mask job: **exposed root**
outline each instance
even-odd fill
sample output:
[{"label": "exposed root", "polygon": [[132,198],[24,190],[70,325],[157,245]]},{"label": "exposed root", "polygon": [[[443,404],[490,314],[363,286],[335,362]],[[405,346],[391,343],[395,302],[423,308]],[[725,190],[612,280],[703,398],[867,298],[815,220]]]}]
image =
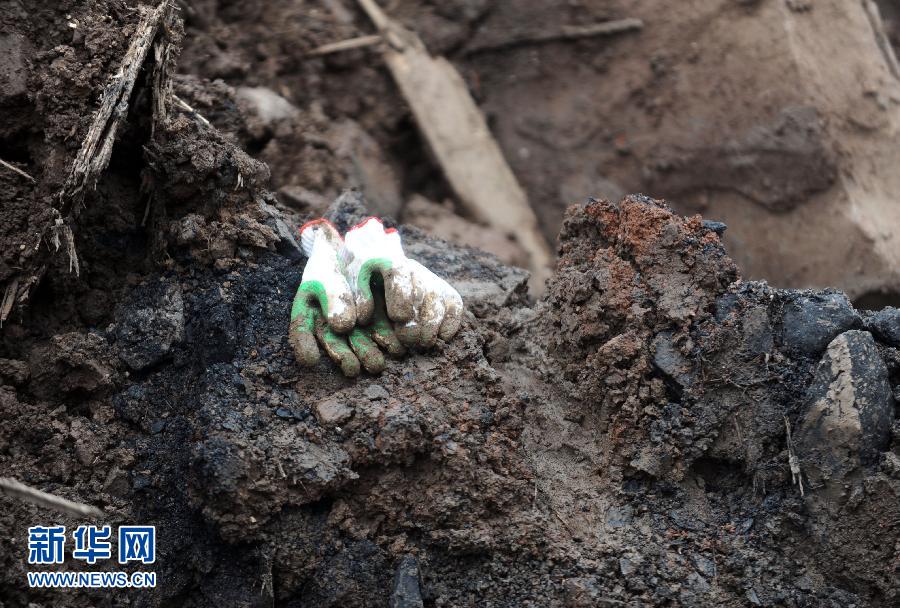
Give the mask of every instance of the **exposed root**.
[{"label": "exposed root", "polygon": [[0,165],[24,177],[32,182],[36,181],[32,176],[20,169],[7,162],[0,159]]},{"label": "exposed root", "polygon": [[172,97],[178,106],[190,114],[200,122],[207,127],[211,127],[211,123],[204,117],[197,112],[193,107],[188,104],[175,94],[172,94]]},{"label": "exposed root", "polygon": [[785,415],[784,419],[786,430],[786,438],[789,457],[789,465],[792,477],[792,483],[798,485],[801,497],[805,496],[801,470],[800,468],[799,459],[794,449],[791,432],[791,427],[788,419]]},{"label": "exposed root", "polygon": [[103,511],[96,507],[82,503],[76,502],[35,489],[10,478],[0,478],[0,492],[39,506],[51,509],[77,517],[103,517]]}]

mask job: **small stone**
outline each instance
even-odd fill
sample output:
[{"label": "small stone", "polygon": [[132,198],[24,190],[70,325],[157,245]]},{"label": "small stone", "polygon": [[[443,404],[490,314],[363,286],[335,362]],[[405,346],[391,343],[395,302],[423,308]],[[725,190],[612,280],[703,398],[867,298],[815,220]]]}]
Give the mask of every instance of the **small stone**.
[{"label": "small stone", "polygon": [[807,392],[806,412],[794,440],[803,464],[803,470],[814,486],[826,485],[837,494],[842,491],[844,478],[864,463],[869,462],[889,443],[894,407],[887,371],[871,333],[855,330],[842,333],[830,343],[816,370],[814,378]]},{"label": "small stone", "polygon": [[884,459],[881,465],[881,470],[886,474],[895,479],[900,479],[900,456],[899,456],[893,452],[886,452],[884,455]]},{"label": "small stone", "polygon": [[142,473],[138,473],[133,476],[132,485],[135,490],[140,490],[145,489],[151,486],[151,478],[146,474]]},{"label": "small stone", "polygon": [[892,347],[900,347],[900,309],[892,307],[887,307],[868,318],[866,322],[866,328],[880,341]]},{"label": "small stone", "polygon": [[114,496],[124,496],[129,490],[127,477],[126,473],[117,467],[114,466],[109,472],[103,484],[103,491]]},{"label": "small stone", "polygon": [[613,506],[606,512],[606,525],[611,528],[623,528],[631,523],[633,516],[633,511],[632,507],[628,505],[622,506]]},{"label": "small stone", "polygon": [[822,292],[798,297],[785,305],[783,320],[784,331],[783,340],[785,344],[805,354],[816,355],[822,352],[835,337],[848,330],[862,327],[862,320],[843,292]]},{"label": "small stone", "polygon": [[155,420],[151,425],[150,430],[152,434],[159,434],[165,428],[166,422],[165,420]]},{"label": "small stone", "polygon": [[334,398],[330,398],[319,402],[315,405],[315,414],[321,425],[330,426],[339,425],[343,423],[352,416],[352,410],[342,402]]},{"label": "small stone", "polygon": [[389,397],[388,391],[382,386],[378,384],[370,384],[365,390],[363,394],[371,400],[386,399]]},{"label": "small stone", "polygon": [[672,331],[665,331],[657,335],[653,342],[653,363],[660,371],[670,379],[683,387],[689,387],[693,382],[694,378],[691,364],[674,343]]},{"label": "small stone", "polygon": [[422,608],[424,604],[421,592],[420,572],[417,559],[411,555],[406,555],[400,560],[395,573],[393,584],[393,590],[389,602],[389,608]]},{"label": "small stone", "polygon": [[222,422],[222,427],[227,430],[229,430],[233,432],[238,432],[239,430],[239,426],[235,423],[231,421],[227,421],[223,423]]},{"label": "small stone", "polygon": [[636,571],[636,565],[629,559],[623,557],[619,559],[619,567],[620,571],[623,576],[629,576]]},{"label": "small stone", "polygon": [[708,578],[714,578],[716,575],[716,570],[715,563],[711,560],[701,555],[696,555],[694,558],[694,564],[700,574]]},{"label": "small stone", "polygon": [[726,230],[728,226],[724,223],[719,221],[707,220],[703,220],[702,223],[703,227],[717,234],[722,235]]},{"label": "small stone", "polygon": [[280,407],[276,409],[276,416],[283,418],[293,418],[294,414],[292,410],[284,407]]},{"label": "small stone", "polygon": [[181,287],[175,283],[156,282],[137,287],[131,293],[127,302],[117,311],[116,342],[120,357],[133,371],[142,370],[154,365],[171,355],[174,346],[183,340],[185,326],[183,297]]}]

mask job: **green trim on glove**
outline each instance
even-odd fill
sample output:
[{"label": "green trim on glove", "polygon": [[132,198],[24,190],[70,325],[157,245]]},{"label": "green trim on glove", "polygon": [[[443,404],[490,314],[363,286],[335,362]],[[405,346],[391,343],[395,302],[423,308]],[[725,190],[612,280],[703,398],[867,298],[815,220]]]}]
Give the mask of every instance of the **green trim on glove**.
[{"label": "green trim on glove", "polygon": [[383,278],[386,274],[393,267],[393,263],[387,258],[372,258],[364,263],[360,269],[357,280],[358,288],[365,300],[371,301],[373,297],[371,282],[374,277],[376,281],[381,277]]}]

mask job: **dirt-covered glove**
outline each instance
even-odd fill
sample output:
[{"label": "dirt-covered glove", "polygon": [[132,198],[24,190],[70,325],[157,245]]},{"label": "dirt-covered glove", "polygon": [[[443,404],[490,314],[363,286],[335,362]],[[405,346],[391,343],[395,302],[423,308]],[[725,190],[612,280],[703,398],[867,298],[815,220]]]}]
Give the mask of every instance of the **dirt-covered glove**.
[{"label": "dirt-covered glove", "polygon": [[345,236],[349,281],[354,291],[358,323],[367,324],[375,314],[378,294],[383,290],[387,316],[394,324],[396,335],[402,343],[408,346],[430,347],[439,337],[447,341],[456,334],[461,324],[463,304],[460,294],[444,280],[416,261],[406,257],[403,251],[400,236],[396,229],[385,229],[378,218],[371,217],[347,232]]},{"label": "dirt-covered glove", "polygon": [[384,358],[375,343],[380,345],[393,355],[403,354],[404,350],[394,334],[381,305],[381,314],[373,314],[368,327],[355,327],[357,320],[354,294],[348,282],[344,261],[344,243],[335,227],[325,219],[318,219],[304,225],[300,231],[301,243],[308,260],[292,306],[289,333],[289,341],[299,362],[306,366],[315,366],[320,358],[317,342],[321,344],[331,359],[339,364],[345,376],[354,377],[359,374],[361,365],[370,373],[379,374],[384,368]]}]

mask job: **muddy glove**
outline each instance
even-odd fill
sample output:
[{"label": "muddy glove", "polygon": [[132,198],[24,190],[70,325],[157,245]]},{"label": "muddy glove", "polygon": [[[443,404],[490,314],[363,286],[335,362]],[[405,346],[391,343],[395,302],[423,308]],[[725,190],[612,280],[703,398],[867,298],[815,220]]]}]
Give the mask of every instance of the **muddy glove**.
[{"label": "muddy glove", "polygon": [[385,229],[379,219],[372,217],[353,228],[345,235],[349,280],[354,290],[358,322],[365,325],[375,316],[380,292],[384,293],[387,318],[393,321],[396,334],[402,344],[409,346],[429,347],[434,344],[438,336],[447,341],[454,336],[460,327],[463,309],[462,297],[448,283],[414,260],[406,257],[402,248],[400,236],[396,229]]},{"label": "muddy glove", "polygon": [[375,343],[380,344],[393,355],[403,354],[404,350],[394,335],[385,315],[374,315],[371,323],[365,328],[355,327],[357,318],[353,292],[348,282],[344,262],[344,244],[338,232],[330,222],[321,218],[305,224],[300,231],[302,247],[308,258],[300,286],[293,301],[289,334],[289,341],[299,362],[308,367],[318,363],[320,356],[317,341],[323,346],[331,359],[339,364],[345,376],[354,377],[360,373],[360,363],[370,373],[380,373],[384,367],[384,358]]}]

